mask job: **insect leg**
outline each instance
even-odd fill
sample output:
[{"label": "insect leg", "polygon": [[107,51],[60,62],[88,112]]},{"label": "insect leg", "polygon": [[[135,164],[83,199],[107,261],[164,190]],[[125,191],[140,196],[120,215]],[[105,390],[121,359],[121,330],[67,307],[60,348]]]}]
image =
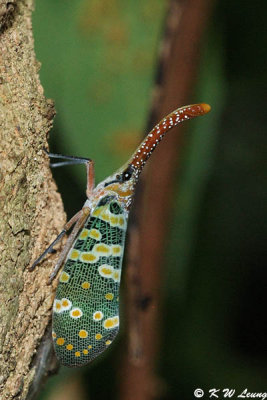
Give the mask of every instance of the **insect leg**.
[{"label": "insect leg", "polygon": [[87,173],[87,185],[86,194],[89,199],[94,188],[95,182],[94,164],[94,163],[91,159],[89,162],[89,159],[86,165]]},{"label": "insect leg", "polygon": [[58,167],[67,165],[80,164],[85,164],[91,161],[91,159],[81,157],[69,156],[58,154],[51,153],[49,152],[45,149],[43,149],[47,155],[51,158],[54,158],[67,160],[67,161],[52,163],[49,165],[52,167]]},{"label": "insect leg", "polygon": [[49,153],[45,148],[44,150],[50,158],[66,159],[67,161],[52,163],[49,165],[54,168],[68,165],[81,164],[86,164],[87,176],[87,186],[86,193],[88,198],[89,198],[94,187],[95,182],[94,181],[95,174],[94,173],[94,164],[92,160],[88,158],[77,157],[73,156],[67,156],[59,154]]},{"label": "insect leg", "polygon": [[63,237],[66,233],[76,221],[80,218],[82,214],[82,210],[81,210],[73,216],[66,224],[64,228],[60,234],[57,237],[41,255],[37,258],[29,269],[31,271],[33,271],[36,266],[48,253],[52,253],[53,249],[53,248]]},{"label": "insect leg", "polygon": [[49,278],[49,283],[51,283],[56,276],[68,253],[71,248],[76,237],[80,230],[83,226],[90,213],[90,212],[89,208],[85,207],[77,214],[79,214],[80,212],[79,218],[76,223],[73,229],[73,230],[68,238],[66,243],[61,253],[52,273]]}]

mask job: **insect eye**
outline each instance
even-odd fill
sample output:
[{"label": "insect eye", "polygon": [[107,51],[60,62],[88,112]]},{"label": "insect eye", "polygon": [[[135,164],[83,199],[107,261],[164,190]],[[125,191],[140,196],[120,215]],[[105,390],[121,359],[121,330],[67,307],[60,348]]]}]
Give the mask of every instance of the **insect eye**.
[{"label": "insect eye", "polygon": [[132,174],[132,170],[129,168],[127,169],[122,173],[121,178],[123,182],[126,181],[127,181],[131,178]]}]

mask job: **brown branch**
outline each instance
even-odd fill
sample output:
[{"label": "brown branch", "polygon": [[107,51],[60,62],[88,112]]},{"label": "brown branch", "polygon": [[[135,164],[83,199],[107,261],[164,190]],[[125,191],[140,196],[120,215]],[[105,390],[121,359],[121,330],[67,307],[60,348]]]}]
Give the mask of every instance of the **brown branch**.
[{"label": "brown branch", "polygon": [[[159,342],[160,322],[160,295],[163,276],[165,238],[172,204],[174,175],[177,168],[177,160],[179,156],[181,136],[184,126],[178,128],[167,137],[153,155],[143,174],[143,180],[139,188],[132,217],[128,250],[127,275],[126,279],[128,303],[127,314],[127,326],[129,341],[128,352],[123,362],[121,380],[121,399],[136,400],[151,399],[160,396],[160,386],[155,375],[155,365]],[[150,119],[149,128],[172,110],[189,102],[195,80],[196,72],[201,46],[201,42],[211,4],[211,0],[190,0],[186,1],[171,1],[166,24],[166,33],[162,48],[159,80]]]},{"label": "brown branch", "polygon": [[[47,371],[46,363],[49,358],[49,369],[56,364],[51,364],[51,338],[42,339],[50,319],[54,287],[46,284],[54,256],[49,257],[49,262],[45,261],[32,273],[28,271],[28,266],[40,253],[61,229],[65,219],[61,200],[51,176],[48,160],[41,148],[47,147],[46,138],[52,124],[54,113],[53,103],[44,97],[38,74],[39,65],[35,58],[32,33],[31,19],[33,0],[19,0],[11,2],[2,1],[0,8],[0,135],[0,164],[1,168],[0,185],[1,190],[0,225],[0,255],[1,259],[0,302],[0,316],[1,320],[0,331],[0,399],[26,399],[30,387],[33,382],[31,399],[36,392],[43,376]],[[38,348],[42,340],[42,346]]]}]

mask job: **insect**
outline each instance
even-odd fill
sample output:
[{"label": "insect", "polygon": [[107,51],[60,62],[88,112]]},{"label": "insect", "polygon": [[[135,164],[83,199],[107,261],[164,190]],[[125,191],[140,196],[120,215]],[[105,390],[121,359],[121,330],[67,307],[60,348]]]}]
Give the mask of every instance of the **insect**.
[{"label": "insect", "polygon": [[94,165],[92,160],[58,155],[48,153],[51,158],[61,158],[67,160],[53,165],[60,166],[70,163],[85,163],[87,170],[87,199],[82,208],[66,225],[64,229],[50,246],[32,265],[31,270],[42,260],[47,253],[51,253],[55,244],[60,240],[73,225],[73,229],[62,251],[50,277],[51,282],[55,277],[63,263],[64,267],[59,277],[59,281],[53,306],[53,314],[52,335],[56,356],[62,364],[71,367],[83,366],[93,360],[107,348],[113,341],[119,331],[119,289],[128,215],[137,181],[144,165],[156,147],[168,130],[185,120],[208,113],[210,109],[209,105],[201,103],[180,108],[172,112],[158,123],[149,133],[126,164],[116,172],[94,187]]}]

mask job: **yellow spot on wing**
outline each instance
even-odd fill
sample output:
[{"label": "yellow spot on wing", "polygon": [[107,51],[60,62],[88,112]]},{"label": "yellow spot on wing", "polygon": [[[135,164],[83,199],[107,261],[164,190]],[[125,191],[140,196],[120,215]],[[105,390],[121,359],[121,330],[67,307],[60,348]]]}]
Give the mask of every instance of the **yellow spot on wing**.
[{"label": "yellow spot on wing", "polygon": [[70,316],[75,319],[79,318],[83,315],[82,311],[78,308],[73,308],[70,312]]},{"label": "yellow spot on wing", "polygon": [[100,216],[101,219],[107,222],[111,221],[110,220],[110,217],[108,213],[102,213]]},{"label": "yellow spot on wing", "polygon": [[86,349],[84,349],[83,352],[83,354],[87,355],[88,354],[88,350]]},{"label": "yellow spot on wing", "polygon": [[61,313],[63,310],[61,303],[61,300],[55,299],[54,302],[53,307],[53,311],[56,313]]},{"label": "yellow spot on wing", "polygon": [[88,334],[89,333],[85,330],[80,330],[79,333],[79,337],[82,338],[87,338]]},{"label": "yellow spot on wing", "polygon": [[63,338],[58,338],[56,342],[57,345],[61,346],[65,343],[65,339]]},{"label": "yellow spot on wing", "polygon": [[55,306],[56,310],[60,310],[61,308],[61,303],[60,302],[56,302]]},{"label": "yellow spot on wing", "polygon": [[76,353],[75,351],[75,356],[78,357],[82,356],[81,355],[79,351],[77,351]]},{"label": "yellow spot on wing", "polygon": [[103,313],[101,311],[97,311],[95,312],[94,312],[93,316],[93,320],[95,321],[99,321],[103,319]]},{"label": "yellow spot on wing", "polygon": [[99,206],[101,207],[97,207],[92,213],[92,216],[97,217],[103,212],[104,206]]},{"label": "yellow spot on wing", "polygon": [[94,254],[91,252],[82,252],[80,256],[80,260],[87,263],[93,263],[98,261],[99,257],[99,256]]},{"label": "yellow spot on wing", "polygon": [[114,269],[113,266],[106,264],[104,264],[100,266],[99,265],[98,270],[100,275],[105,278],[112,278],[113,276]]},{"label": "yellow spot on wing", "polygon": [[89,231],[88,229],[83,229],[79,237],[79,239],[83,240],[87,238],[88,237]]},{"label": "yellow spot on wing", "polygon": [[105,343],[107,346],[111,344],[112,343],[111,340],[107,340]]},{"label": "yellow spot on wing", "polygon": [[100,240],[102,236],[99,230],[93,228],[93,229],[90,230],[89,236],[92,238],[96,240]]},{"label": "yellow spot on wing", "polygon": [[107,293],[105,296],[106,299],[109,300],[113,300],[114,296],[112,293]]},{"label": "yellow spot on wing", "polygon": [[62,298],[61,303],[63,310],[64,311],[66,311],[70,309],[72,305],[71,301],[70,300],[66,298]]},{"label": "yellow spot on wing", "polygon": [[90,283],[86,281],[82,283],[81,286],[83,289],[89,289],[90,287]]},{"label": "yellow spot on wing", "polygon": [[88,349],[92,349],[92,345],[88,345]]},{"label": "yellow spot on wing", "polygon": [[65,300],[62,300],[62,306],[66,307],[67,305],[68,307],[69,301],[67,299],[63,299]]},{"label": "yellow spot on wing", "polygon": [[69,281],[70,275],[64,271],[63,271],[60,276],[59,281],[63,283],[67,283]]},{"label": "yellow spot on wing", "polygon": [[113,272],[109,269],[104,267],[103,269],[102,267],[102,271],[105,275],[109,275]]},{"label": "yellow spot on wing", "polygon": [[124,217],[120,217],[118,223],[120,227],[124,227],[125,226],[125,222],[126,222]]},{"label": "yellow spot on wing", "polygon": [[117,270],[114,270],[112,277],[115,282],[120,282],[121,274],[121,270],[119,269],[115,269]]},{"label": "yellow spot on wing", "polygon": [[106,329],[111,329],[117,327],[119,324],[119,317],[117,316],[113,316],[115,317],[107,318],[103,323],[103,327]]},{"label": "yellow spot on wing", "polygon": [[102,334],[99,333],[95,335],[95,339],[97,340],[101,340],[102,338]]},{"label": "yellow spot on wing", "polygon": [[118,217],[114,216],[111,216],[110,219],[110,223],[113,225],[117,225],[118,223]]},{"label": "yellow spot on wing", "polygon": [[112,245],[111,249],[113,257],[114,256],[121,256],[122,254],[122,247],[119,245]]},{"label": "yellow spot on wing", "polygon": [[72,260],[77,260],[79,257],[80,253],[81,252],[75,249],[72,249],[69,253],[68,258]]},{"label": "yellow spot on wing", "polygon": [[96,252],[97,254],[106,256],[110,255],[110,253],[111,251],[109,246],[103,243],[99,243],[94,246],[93,250],[94,254]]},{"label": "yellow spot on wing", "polygon": [[109,329],[113,328],[114,327],[114,323],[112,318],[108,318],[110,319],[106,319],[103,324],[104,328]]},{"label": "yellow spot on wing", "polygon": [[67,350],[71,351],[73,349],[73,345],[72,344],[68,344],[66,347]]}]

